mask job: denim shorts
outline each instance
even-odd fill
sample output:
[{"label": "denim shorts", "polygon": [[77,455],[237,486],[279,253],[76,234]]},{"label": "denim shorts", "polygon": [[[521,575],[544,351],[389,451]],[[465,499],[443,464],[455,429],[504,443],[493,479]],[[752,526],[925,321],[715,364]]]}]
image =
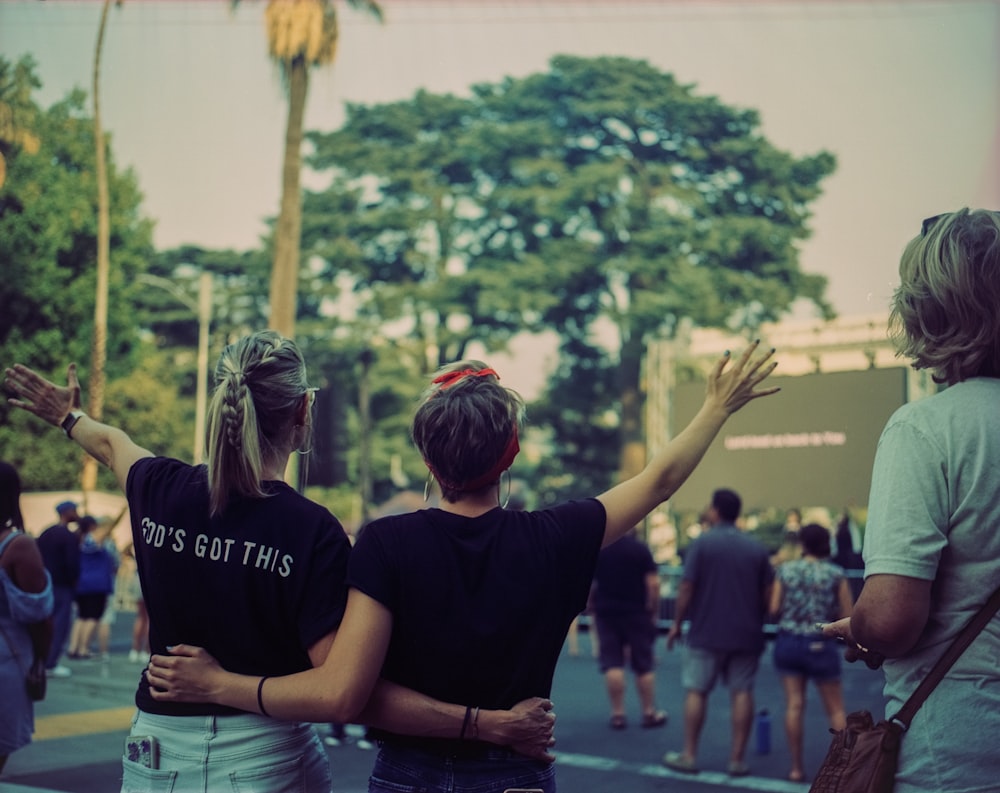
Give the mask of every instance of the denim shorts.
[{"label": "denim shorts", "polygon": [[841,655],[842,647],[836,640],[817,634],[802,635],[781,630],[776,637],[773,652],[774,665],[779,674],[806,677],[817,681],[838,680],[841,674]]},{"label": "denim shorts", "polygon": [[445,756],[407,747],[386,743],[380,750],[369,781],[369,793],[500,793],[509,788],[537,788],[546,793],[556,793],[555,769],[553,764],[531,759],[506,749],[484,749],[481,753],[466,757]]},{"label": "denim shorts", "polygon": [[138,711],[133,720],[132,735],[154,737],[158,745],[159,768],[147,768],[123,755],[122,793],[224,793],[228,791],[253,791],[257,793],[323,793],[333,790],[328,756],[311,724],[280,721],[253,714],[221,716],[161,716]]},{"label": "denim shorts", "polygon": [[719,679],[732,691],[752,691],[759,663],[760,655],[756,653],[744,653],[710,650],[685,646],[682,658],[681,680],[683,689],[709,693]]}]

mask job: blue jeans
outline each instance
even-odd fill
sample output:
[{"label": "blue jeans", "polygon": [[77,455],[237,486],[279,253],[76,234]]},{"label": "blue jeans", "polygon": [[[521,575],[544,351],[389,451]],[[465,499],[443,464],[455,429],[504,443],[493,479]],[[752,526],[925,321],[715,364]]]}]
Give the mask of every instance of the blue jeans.
[{"label": "blue jeans", "polygon": [[369,781],[369,793],[500,793],[509,788],[535,788],[547,793],[556,793],[555,765],[528,758],[505,749],[486,749],[469,757],[461,757],[438,755],[416,749],[384,744],[379,753]]},{"label": "blue jeans", "polygon": [[53,631],[52,642],[47,656],[45,665],[48,670],[52,670],[58,665],[59,661],[67,646],[72,624],[72,614],[75,592],[73,588],[53,586],[53,598],[54,604],[52,616],[53,622]]},{"label": "blue jeans", "polygon": [[161,716],[138,711],[133,720],[132,735],[154,737],[158,745],[158,768],[147,768],[123,755],[122,793],[223,793],[227,791],[251,791],[259,793],[328,793],[333,789],[328,756],[311,724],[279,721],[254,714],[223,716]]}]

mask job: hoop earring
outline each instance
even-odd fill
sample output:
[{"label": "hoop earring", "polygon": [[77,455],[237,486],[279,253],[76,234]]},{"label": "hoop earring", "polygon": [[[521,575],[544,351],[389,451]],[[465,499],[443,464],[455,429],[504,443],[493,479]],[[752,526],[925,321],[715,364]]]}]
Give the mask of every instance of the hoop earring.
[{"label": "hoop earring", "polygon": [[506,474],[506,495],[500,503],[501,508],[506,508],[509,502],[511,493],[511,477],[508,469],[505,469],[501,474],[498,483],[498,501],[504,479],[504,475]]},{"label": "hoop earring", "polygon": [[[302,428],[305,433],[306,437],[303,438],[303,441],[307,440],[312,441],[312,434],[308,430],[308,425],[295,425],[297,429]],[[312,452],[312,447],[311,442],[308,448],[302,450],[301,443],[294,451],[296,454],[305,455]]]},{"label": "hoop earring", "polygon": [[433,475],[429,470],[428,474],[424,489],[424,502],[429,502],[430,492],[433,480]]}]

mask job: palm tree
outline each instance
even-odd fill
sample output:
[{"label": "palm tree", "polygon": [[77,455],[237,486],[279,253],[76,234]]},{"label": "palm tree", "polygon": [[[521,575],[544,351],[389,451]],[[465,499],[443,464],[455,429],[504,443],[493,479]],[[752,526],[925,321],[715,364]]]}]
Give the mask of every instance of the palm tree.
[{"label": "palm tree", "polygon": [[[295,327],[301,231],[301,197],[300,184],[304,114],[308,91],[309,67],[331,63],[335,56],[339,35],[336,10],[331,0],[270,0],[265,13],[266,32],[270,56],[280,65],[289,95],[282,173],[282,194],[274,242],[274,256],[270,286],[271,327],[286,336],[293,337]],[[382,20],[381,8],[372,0],[347,0],[350,6],[363,10]]]},{"label": "palm tree", "polygon": [[[106,148],[100,112],[100,66],[108,14],[111,3],[115,2],[120,7],[123,0],[104,0],[95,47],[92,75],[93,125],[95,148],[95,165],[98,199],[97,258],[94,331],[92,342],[91,379],[88,389],[88,414],[96,420],[102,420],[103,414],[107,344],[108,292],[110,272],[110,206],[107,175]],[[81,480],[85,503],[88,493],[96,489],[98,464],[94,458],[86,456]]]}]

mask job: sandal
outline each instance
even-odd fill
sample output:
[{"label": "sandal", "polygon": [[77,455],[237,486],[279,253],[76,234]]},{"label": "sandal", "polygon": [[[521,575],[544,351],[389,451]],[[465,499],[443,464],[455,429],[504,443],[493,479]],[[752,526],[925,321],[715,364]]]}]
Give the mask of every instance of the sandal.
[{"label": "sandal", "polygon": [[612,715],[609,721],[609,727],[614,730],[622,730],[627,728],[627,721],[625,715]]},{"label": "sandal", "polygon": [[653,728],[658,728],[663,726],[667,723],[668,715],[665,711],[656,711],[652,713],[643,715],[641,726],[646,729]]},{"label": "sandal", "polygon": [[663,764],[668,768],[681,773],[690,774],[695,774],[699,772],[695,761],[687,758],[680,752],[667,752],[662,759]]},{"label": "sandal", "polygon": [[745,762],[739,761],[729,761],[727,768],[727,772],[729,776],[736,777],[742,777],[750,774],[750,768]]}]

